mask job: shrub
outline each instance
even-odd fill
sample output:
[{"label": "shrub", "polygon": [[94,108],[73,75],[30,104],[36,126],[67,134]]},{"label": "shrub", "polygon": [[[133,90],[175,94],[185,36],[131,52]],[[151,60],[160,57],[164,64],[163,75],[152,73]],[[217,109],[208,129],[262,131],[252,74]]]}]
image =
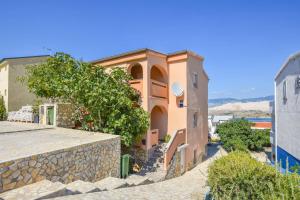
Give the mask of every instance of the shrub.
[{"label": "shrub", "polygon": [[252,130],[251,127],[252,123],[244,119],[235,119],[237,120],[233,120],[220,124],[217,129],[217,133],[220,135],[222,143],[224,144],[224,148],[228,151],[239,150],[250,150],[259,151],[263,150],[264,145],[265,146],[269,146],[270,144],[269,134],[269,130]]},{"label": "shrub", "polygon": [[5,106],[3,97],[1,95],[0,98],[0,121],[5,120],[6,119],[6,115],[7,115]]},{"label": "shrub", "polygon": [[208,182],[211,188],[211,194],[216,199],[258,199],[300,199],[300,177],[296,174],[290,174],[284,175],[277,172],[275,168],[272,167],[259,162],[254,159],[246,152],[235,151],[228,154],[228,155],[217,160],[210,166],[208,177]]},{"label": "shrub", "polygon": [[167,134],[166,134],[164,138],[164,140],[167,144],[170,140],[171,138],[171,135]]}]

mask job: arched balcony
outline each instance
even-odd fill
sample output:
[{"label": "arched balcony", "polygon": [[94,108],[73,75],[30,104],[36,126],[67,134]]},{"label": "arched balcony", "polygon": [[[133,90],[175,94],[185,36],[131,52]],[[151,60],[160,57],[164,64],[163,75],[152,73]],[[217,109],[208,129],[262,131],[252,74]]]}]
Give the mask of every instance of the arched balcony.
[{"label": "arched balcony", "polygon": [[168,97],[168,78],[167,74],[163,68],[159,66],[155,65],[154,64],[151,68],[150,74],[151,88],[150,95],[154,97],[163,98],[167,99]]},{"label": "arched balcony", "polygon": [[137,63],[136,63],[132,65],[128,68],[129,75],[130,73],[133,78],[134,79],[130,81],[130,85],[135,89],[140,92],[141,96],[143,92],[143,70],[141,64]]},{"label": "arched balcony", "polygon": [[151,111],[151,117],[150,132],[148,138],[148,142],[149,142],[147,146],[151,148],[152,147],[158,144],[158,141],[164,139],[167,133],[168,123],[168,115],[167,111],[164,107],[160,106],[155,106]]}]

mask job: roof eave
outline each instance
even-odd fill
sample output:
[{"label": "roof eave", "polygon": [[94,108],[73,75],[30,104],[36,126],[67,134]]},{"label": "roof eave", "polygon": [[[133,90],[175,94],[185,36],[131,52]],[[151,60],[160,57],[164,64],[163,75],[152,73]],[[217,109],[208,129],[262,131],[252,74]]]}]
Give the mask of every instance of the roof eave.
[{"label": "roof eave", "polygon": [[275,77],[275,81],[277,80],[279,76],[285,68],[286,68],[290,61],[299,57],[300,57],[300,51],[299,51],[295,53],[291,55],[290,55],[281,67],[279,71],[276,75]]}]

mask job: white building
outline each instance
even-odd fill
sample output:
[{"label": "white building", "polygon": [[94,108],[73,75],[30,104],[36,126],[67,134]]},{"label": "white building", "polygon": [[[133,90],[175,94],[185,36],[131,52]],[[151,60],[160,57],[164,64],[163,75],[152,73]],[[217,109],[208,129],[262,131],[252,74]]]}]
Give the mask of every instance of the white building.
[{"label": "white building", "polygon": [[288,160],[290,167],[297,164],[300,164],[300,52],[290,56],[283,65],[278,73],[275,78],[275,130],[273,134],[270,135],[274,137],[273,143],[275,154],[275,159],[279,162],[281,161],[283,168],[286,168],[286,160]]},{"label": "white building", "polygon": [[208,116],[208,123],[209,133],[214,134],[216,130],[217,126],[218,125],[225,122],[233,119],[235,117],[232,115],[212,115]]}]

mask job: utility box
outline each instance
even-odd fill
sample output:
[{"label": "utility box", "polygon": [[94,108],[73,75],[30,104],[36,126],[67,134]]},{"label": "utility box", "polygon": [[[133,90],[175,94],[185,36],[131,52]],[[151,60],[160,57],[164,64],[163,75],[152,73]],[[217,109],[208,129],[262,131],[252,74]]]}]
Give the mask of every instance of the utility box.
[{"label": "utility box", "polygon": [[122,159],[121,162],[121,178],[125,178],[128,177],[129,173],[129,161],[130,155],[128,154],[126,154],[122,156],[121,159]]}]

